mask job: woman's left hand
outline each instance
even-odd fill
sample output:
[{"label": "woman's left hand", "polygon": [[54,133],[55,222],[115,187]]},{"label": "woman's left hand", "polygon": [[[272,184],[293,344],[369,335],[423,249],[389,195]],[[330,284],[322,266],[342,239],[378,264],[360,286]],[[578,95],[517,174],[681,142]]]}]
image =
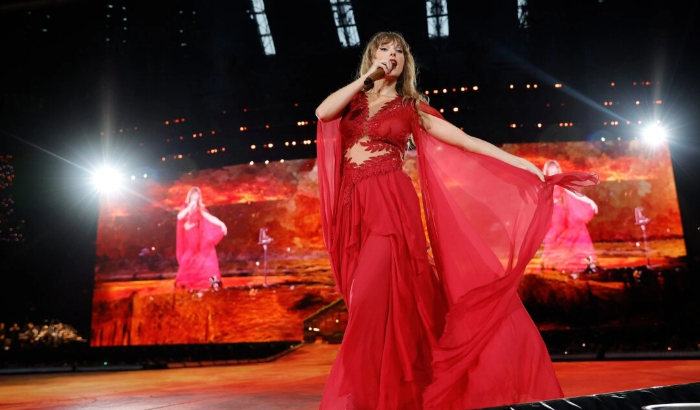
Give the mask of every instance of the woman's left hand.
[{"label": "woman's left hand", "polygon": [[596,203],[592,200],[590,200],[590,204],[595,214],[598,214],[598,207]]},{"label": "woman's left hand", "polygon": [[543,173],[539,168],[529,161],[523,158],[520,158],[521,161],[520,168],[524,169],[530,172],[536,176],[543,182],[545,181],[545,177]]},{"label": "woman's left hand", "polygon": [[222,223],[221,228],[224,235],[225,237],[227,234],[227,229],[226,225]]}]

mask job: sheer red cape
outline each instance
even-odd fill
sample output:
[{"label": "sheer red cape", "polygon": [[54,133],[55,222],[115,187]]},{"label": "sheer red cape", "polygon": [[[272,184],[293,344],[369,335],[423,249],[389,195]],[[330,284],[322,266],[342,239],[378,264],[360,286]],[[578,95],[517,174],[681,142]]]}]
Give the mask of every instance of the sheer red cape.
[{"label": "sheer red cape", "polygon": [[[433,353],[433,381],[424,394],[424,409],[475,408],[560,397],[562,393],[552,371],[543,377],[537,374],[542,367],[552,367],[536,328],[523,308],[516,291],[526,266],[539,248],[550,224],[553,206],[553,190],[556,185],[574,191],[599,182],[596,173],[572,172],[548,176],[543,183],[530,172],[511,166],[493,158],[469,152],[442,142],[429,134],[416,119],[412,129],[418,152],[419,176],[428,232],[439,279],[447,297],[448,313],[443,320],[436,319],[434,323],[446,323]],[[339,201],[340,171],[342,160],[339,120],[325,122],[319,121],[317,138],[319,191],[324,240],[327,247],[331,244],[334,216]],[[507,355],[486,354],[497,344],[509,351],[508,342],[518,346],[519,340],[505,340],[521,336],[527,340],[519,345],[521,357],[527,355],[530,342],[541,355],[535,359],[538,363],[519,363]],[[336,266],[332,266],[339,290],[344,297],[348,289]],[[419,108],[431,116],[442,118],[438,111],[424,103]],[[502,322],[509,320],[509,335],[503,334]],[[514,320],[513,310],[521,310],[523,315]],[[528,369],[508,369],[522,365]]]}]

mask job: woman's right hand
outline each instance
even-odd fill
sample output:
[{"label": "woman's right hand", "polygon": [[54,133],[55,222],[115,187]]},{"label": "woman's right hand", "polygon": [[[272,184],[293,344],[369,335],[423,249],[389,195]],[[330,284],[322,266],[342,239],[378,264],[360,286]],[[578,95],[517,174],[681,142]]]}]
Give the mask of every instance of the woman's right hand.
[{"label": "woman's right hand", "polygon": [[385,74],[386,75],[390,73],[394,68],[392,62],[388,59],[375,59],[372,65],[366,73],[363,73],[367,76],[375,72],[378,68],[382,68]]}]

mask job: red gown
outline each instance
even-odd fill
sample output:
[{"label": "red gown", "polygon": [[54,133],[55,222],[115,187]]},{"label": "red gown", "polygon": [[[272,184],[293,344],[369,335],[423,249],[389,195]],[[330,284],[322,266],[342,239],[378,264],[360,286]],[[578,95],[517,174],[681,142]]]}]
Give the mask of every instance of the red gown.
[{"label": "red gown", "polygon": [[[182,219],[177,221],[176,248],[176,254],[179,266],[174,286],[184,288],[188,290],[197,290],[208,289],[211,285],[213,280],[222,281],[215,247],[224,236],[221,228],[207,220],[201,213],[208,212],[206,208],[200,207],[193,213]],[[185,229],[186,221],[195,224],[191,229]]]},{"label": "red gown", "polygon": [[[435,139],[422,129],[415,109],[396,97],[370,117],[366,94],[360,92],[353,98],[341,119],[318,125],[318,170],[323,231],[337,285],[348,306],[349,319],[342,345],[331,370],[321,402],[321,409],[387,410],[392,409],[454,409],[477,408],[561,397],[562,392],[557,381],[545,345],[517,295],[516,288],[526,266],[542,242],[552,211],[554,183],[573,188],[595,183],[597,176],[581,172],[555,175],[542,184],[534,175],[483,155],[469,153]],[[419,172],[428,230],[436,268],[431,269],[418,200],[410,178],[402,171],[403,153],[409,136],[413,134],[418,150]],[[439,112],[422,103],[421,111],[440,118]]]},{"label": "red gown", "polygon": [[544,239],[543,260],[544,267],[563,271],[582,271],[589,265],[587,259],[591,258],[594,262],[597,258],[591,238],[586,225],[592,218],[594,214],[594,210],[589,204],[575,198],[557,186],[554,191],[554,206],[551,225]]}]

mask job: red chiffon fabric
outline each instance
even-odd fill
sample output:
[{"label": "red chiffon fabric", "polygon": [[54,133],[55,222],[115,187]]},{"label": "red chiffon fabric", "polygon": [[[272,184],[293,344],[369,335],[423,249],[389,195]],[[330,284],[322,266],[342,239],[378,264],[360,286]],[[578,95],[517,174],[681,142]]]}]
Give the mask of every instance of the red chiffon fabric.
[{"label": "red chiffon fabric", "polygon": [[[221,280],[217,254],[215,247],[224,236],[221,228],[207,220],[201,213],[208,212],[205,208],[198,208],[195,212],[182,219],[177,221],[176,248],[176,254],[179,266],[174,286],[192,290],[200,290],[209,288],[212,283],[212,278],[217,281]],[[195,224],[191,229],[185,229],[185,222]]]},{"label": "red chiffon fabric", "polygon": [[[410,115],[409,127],[417,145],[421,188],[431,244],[437,273],[431,269],[418,200],[409,178],[400,169],[387,171],[351,184],[349,204],[344,200],[349,178],[344,174],[340,119],[318,125],[318,164],[323,232],[338,287],[349,306],[349,321],[340,351],[329,376],[320,408],[324,409],[454,409],[476,408],[561,397],[562,393],[555,376],[545,345],[515,292],[519,280],[546,233],[553,207],[552,192],[556,184],[572,189],[596,183],[596,175],[581,172],[555,175],[542,184],[534,175],[491,158],[467,152],[441,142],[422,129],[413,107],[400,105],[384,121],[390,122]],[[381,139],[401,128],[394,124],[375,134]],[[441,118],[433,108],[421,104],[422,111]]]},{"label": "red chiffon fabric", "polygon": [[591,238],[586,225],[594,215],[594,210],[589,204],[576,198],[575,196],[565,192],[562,188],[557,186],[554,191],[554,205],[551,225],[544,239],[543,260],[544,268],[562,271],[577,271],[584,270],[588,265],[587,258],[594,262],[597,258]]}]

